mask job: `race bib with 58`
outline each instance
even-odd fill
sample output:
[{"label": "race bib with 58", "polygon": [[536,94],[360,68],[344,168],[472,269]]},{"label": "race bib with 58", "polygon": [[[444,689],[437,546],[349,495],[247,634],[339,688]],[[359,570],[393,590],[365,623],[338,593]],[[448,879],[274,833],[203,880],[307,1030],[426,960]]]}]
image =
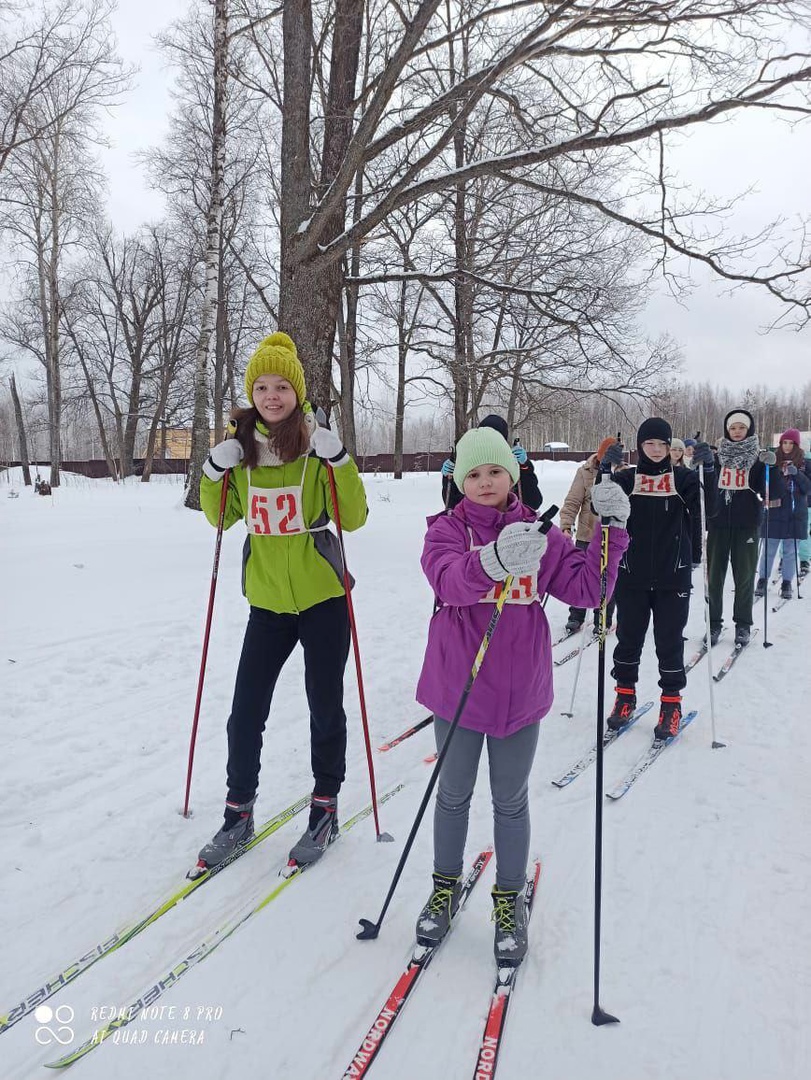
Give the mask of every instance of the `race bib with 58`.
[{"label": "race bib with 58", "polygon": [[736,491],[745,490],[749,489],[749,468],[722,466],[719,474],[718,485],[720,489]]}]

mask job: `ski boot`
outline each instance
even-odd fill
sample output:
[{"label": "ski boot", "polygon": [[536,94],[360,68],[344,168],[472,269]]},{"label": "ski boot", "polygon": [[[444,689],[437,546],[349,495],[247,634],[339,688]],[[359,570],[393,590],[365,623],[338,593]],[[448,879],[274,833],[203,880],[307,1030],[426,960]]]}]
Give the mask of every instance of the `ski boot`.
[{"label": "ski boot", "polygon": [[436,946],[449,931],[452,919],[459,907],[462,885],[460,878],[433,873],[434,890],[418,917],[416,930],[417,944],[424,946]]},{"label": "ski boot", "polygon": [[572,635],[580,631],[583,625],[583,618],[573,614],[570,614],[569,618],[568,618],[564,628],[567,632]]},{"label": "ski boot", "polygon": [[226,802],[226,807],[223,826],[215,835],[199,852],[197,865],[187,876],[191,879],[198,877],[208,869],[215,867],[226,860],[238,849],[250,841],[254,834],[253,806],[255,801],[255,797],[247,802],[241,804]]},{"label": "ski boot", "polygon": [[667,695],[662,694],[661,703],[658,722],[654,730],[654,740],[663,741],[678,734],[682,716],[681,707],[681,696],[677,694]]},{"label": "ski boot", "polygon": [[[717,644],[720,638],[723,626],[722,622],[718,624],[710,624],[710,646],[713,647]],[[706,643],[706,634],[704,640]]]},{"label": "ski boot", "polygon": [[310,865],[320,859],[327,847],[337,838],[339,831],[337,816],[337,796],[320,796],[314,795],[311,799],[309,825],[298,841],[290,850],[288,867],[292,868]]},{"label": "ski boot", "polygon": [[767,585],[766,578],[762,577],[758,579],[754,592],[754,599],[762,599],[766,592],[766,587]]},{"label": "ski boot", "polygon": [[793,589],[791,581],[782,580],[780,595],[781,599],[790,600],[793,598]]},{"label": "ski boot", "polygon": [[501,890],[496,886],[492,888],[493,909],[492,918],[495,923],[494,954],[498,966],[511,967],[519,965],[526,955],[528,944],[527,917],[523,891]]},{"label": "ski boot", "polygon": [[634,688],[616,686],[616,700],[613,708],[606,721],[609,730],[617,731],[624,727],[628,722],[636,709],[637,701]]},{"label": "ski boot", "polygon": [[811,569],[811,561],[805,560],[800,561],[800,577],[802,578],[806,577]]},{"label": "ski boot", "polygon": [[751,635],[751,626],[741,624],[736,625],[735,638],[735,647],[744,647],[749,644]]}]

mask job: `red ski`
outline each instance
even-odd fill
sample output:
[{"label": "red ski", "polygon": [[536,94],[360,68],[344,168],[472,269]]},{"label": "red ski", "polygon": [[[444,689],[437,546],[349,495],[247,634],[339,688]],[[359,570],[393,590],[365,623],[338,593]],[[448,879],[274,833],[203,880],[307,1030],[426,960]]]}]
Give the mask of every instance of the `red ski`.
[{"label": "red ski", "polygon": [[[366,1075],[377,1055],[385,1039],[414,989],[419,979],[449,935],[446,935],[437,945],[429,946],[416,945],[409,962],[377,1016],[364,1037],[350,1064],[342,1075],[343,1080],[355,1080]],[[459,907],[454,918],[454,922],[462,910],[469,895],[486,868],[493,854],[492,849],[487,849],[477,856],[463,885]]]},{"label": "red ski", "polygon": [[[499,965],[493,993],[474,1072],[474,1080],[491,1080],[495,1076],[497,1063],[505,1026],[507,1012],[516,980],[521,964],[509,966]],[[533,878],[528,881],[526,893],[527,916],[528,920],[531,916],[537,886],[541,871],[541,862],[536,860]]]}]

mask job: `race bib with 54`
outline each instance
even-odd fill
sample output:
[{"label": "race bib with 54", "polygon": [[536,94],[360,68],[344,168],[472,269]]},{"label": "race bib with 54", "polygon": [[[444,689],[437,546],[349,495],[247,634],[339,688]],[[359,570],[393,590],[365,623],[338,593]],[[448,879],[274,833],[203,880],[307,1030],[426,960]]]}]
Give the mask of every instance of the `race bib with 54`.
[{"label": "race bib with 54", "polygon": [[646,475],[636,471],[632,495],[640,495],[664,497],[672,496],[676,494],[674,475],[672,471],[659,475]]}]

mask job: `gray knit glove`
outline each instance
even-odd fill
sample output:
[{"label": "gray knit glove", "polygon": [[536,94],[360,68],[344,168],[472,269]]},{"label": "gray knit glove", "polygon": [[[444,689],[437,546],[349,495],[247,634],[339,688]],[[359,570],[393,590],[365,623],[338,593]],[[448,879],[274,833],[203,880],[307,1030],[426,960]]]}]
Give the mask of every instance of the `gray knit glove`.
[{"label": "gray knit glove", "polygon": [[493,581],[504,581],[508,575],[519,576],[537,571],[548,542],[545,534],[540,532],[537,524],[526,522],[518,522],[506,526],[496,541],[485,546],[479,551],[482,568]]},{"label": "gray knit glove", "polygon": [[630,501],[624,490],[617,483],[604,478],[599,484],[594,484],[591,493],[592,506],[596,515],[601,518],[607,518],[610,525],[625,528],[630,512]]}]

